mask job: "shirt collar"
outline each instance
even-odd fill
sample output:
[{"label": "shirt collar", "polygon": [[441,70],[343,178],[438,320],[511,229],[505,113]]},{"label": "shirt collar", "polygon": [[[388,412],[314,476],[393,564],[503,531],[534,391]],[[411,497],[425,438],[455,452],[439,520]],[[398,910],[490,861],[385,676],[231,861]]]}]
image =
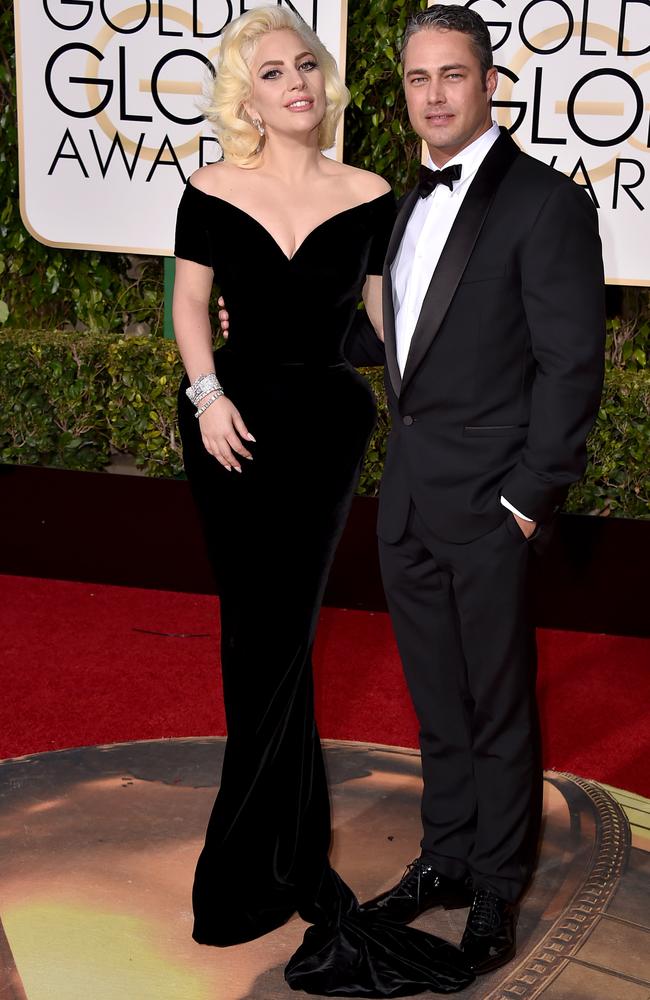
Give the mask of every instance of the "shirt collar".
[{"label": "shirt collar", "polygon": [[[494,122],[490,128],[450,160],[448,165],[458,164],[462,165],[462,175],[460,181],[454,183],[453,193],[455,193],[474,177],[490,149],[500,135],[500,127]],[[429,156],[427,165],[434,171],[438,169]]]}]

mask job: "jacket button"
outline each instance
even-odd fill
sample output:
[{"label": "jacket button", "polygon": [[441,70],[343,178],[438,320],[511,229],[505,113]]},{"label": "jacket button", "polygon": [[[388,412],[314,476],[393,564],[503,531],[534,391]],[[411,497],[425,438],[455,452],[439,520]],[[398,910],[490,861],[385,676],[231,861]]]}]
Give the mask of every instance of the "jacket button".
[{"label": "jacket button", "polygon": [[411,426],[414,422],[414,417],[410,415],[406,415],[402,418],[403,420],[403,424],[407,426]]}]

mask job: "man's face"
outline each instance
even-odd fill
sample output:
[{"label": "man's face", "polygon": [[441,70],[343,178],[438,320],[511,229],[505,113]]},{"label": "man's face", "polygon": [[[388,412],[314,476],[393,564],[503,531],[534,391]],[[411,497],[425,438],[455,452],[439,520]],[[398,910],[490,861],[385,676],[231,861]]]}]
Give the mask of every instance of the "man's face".
[{"label": "man's face", "polygon": [[488,129],[491,124],[490,102],[499,78],[496,69],[490,69],[484,80],[480,64],[467,34],[448,29],[423,29],[412,36],[406,48],[404,70],[404,85],[410,121],[414,129],[427,144],[434,164],[441,167]]}]

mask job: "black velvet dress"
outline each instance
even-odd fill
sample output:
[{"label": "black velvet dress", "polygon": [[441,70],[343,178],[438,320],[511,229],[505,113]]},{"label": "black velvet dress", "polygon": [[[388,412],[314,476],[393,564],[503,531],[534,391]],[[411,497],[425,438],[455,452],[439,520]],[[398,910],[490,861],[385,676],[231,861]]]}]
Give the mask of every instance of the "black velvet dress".
[{"label": "black velvet dress", "polygon": [[227,201],[204,193],[188,183],[179,207],[175,255],[212,267],[230,314],[229,343],[215,353],[215,373],[258,443],[247,444],[254,461],[242,460],[242,473],[228,472],[203,448],[198,421],[181,385],[179,415],[186,471],[201,517],[220,596],[222,672],[228,735],[220,786],[197,867],[193,893],[195,941],[220,947],[251,940],[282,925],[296,912],[313,925],[286,971],[291,987],[322,995],[401,996],[427,989],[453,993],[471,980],[455,948],[415,931],[381,926],[358,913],[355,897],[329,866],[330,822],[328,789],[313,708],[311,651],[326,578],[346,517],[376,410],[368,384],[343,357],[342,346],[352,324],[366,274],[380,273],[396,209],[390,193],[336,215],[313,230],[290,260],[260,222]]}]

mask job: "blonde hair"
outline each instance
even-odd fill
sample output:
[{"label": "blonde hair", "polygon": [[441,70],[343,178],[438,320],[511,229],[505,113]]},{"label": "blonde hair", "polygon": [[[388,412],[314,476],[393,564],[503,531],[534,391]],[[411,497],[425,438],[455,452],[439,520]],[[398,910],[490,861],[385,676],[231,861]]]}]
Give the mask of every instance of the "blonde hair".
[{"label": "blonde hair", "polygon": [[320,149],[328,149],[333,145],[339,120],[350,99],[349,91],[341,80],[335,60],[312,29],[297,15],[285,8],[267,6],[251,10],[234,20],[224,32],[221,43],[215,78],[210,81],[202,111],[211,123],[224,153],[224,158],[241,166],[252,166],[263,149],[264,142],[244,109],[244,104],[251,96],[253,88],[252,74],[248,63],[259,39],[269,32],[279,30],[290,30],[296,32],[316,58],[324,76],[326,100],[325,114],[319,128],[318,140]]}]

